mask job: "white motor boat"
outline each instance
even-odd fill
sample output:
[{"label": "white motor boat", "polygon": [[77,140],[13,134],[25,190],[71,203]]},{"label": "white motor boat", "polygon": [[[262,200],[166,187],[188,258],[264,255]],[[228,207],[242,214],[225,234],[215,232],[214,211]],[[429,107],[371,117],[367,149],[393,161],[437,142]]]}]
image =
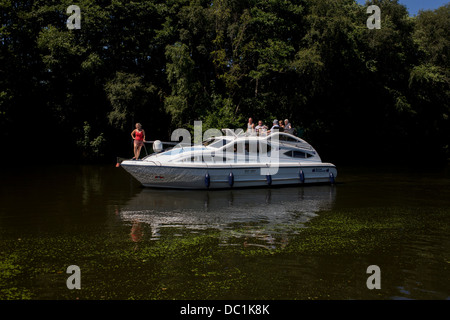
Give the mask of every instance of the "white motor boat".
[{"label": "white motor boat", "polygon": [[156,152],[139,160],[124,160],[120,165],[145,187],[188,189],[218,189],[247,187],[277,186],[313,183],[334,183],[337,176],[337,171],[335,165],[328,163],[323,163],[317,151],[308,143],[304,140],[286,132],[276,132],[266,135],[259,135],[246,133],[236,134],[231,129],[222,129],[226,135],[212,137],[197,145],[189,146],[178,145],[166,150],[160,150],[161,141],[155,141],[153,148]]}]

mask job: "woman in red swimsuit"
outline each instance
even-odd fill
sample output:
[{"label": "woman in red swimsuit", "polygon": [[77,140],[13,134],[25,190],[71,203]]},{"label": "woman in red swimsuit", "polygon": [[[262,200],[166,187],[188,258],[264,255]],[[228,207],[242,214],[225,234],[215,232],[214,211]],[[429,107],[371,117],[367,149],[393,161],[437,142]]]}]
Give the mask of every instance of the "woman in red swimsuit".
[{"label": "woman in red swimsuit", "polygon": [[142,126],[140,123],[136,123],[136,128],[131,134],[131,135],[134,140],[134,158],[132,159],[139,159],[141,149],[144,144],[145,140],[145,132],[142,128]]}]

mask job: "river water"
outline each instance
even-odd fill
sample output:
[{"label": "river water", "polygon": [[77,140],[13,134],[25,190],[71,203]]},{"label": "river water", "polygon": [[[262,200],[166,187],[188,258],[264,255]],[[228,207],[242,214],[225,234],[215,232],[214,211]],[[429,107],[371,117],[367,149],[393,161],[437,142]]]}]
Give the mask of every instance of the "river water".
[{"label": "river water", "polygon": [[[450,299],[450,171],[446,168],[433,168],[421,171],[416,168],[340,167],[336,185],[304,186],[280,188],[204,191],[182,191],[145,189],[122,169],[111,166],[68,166],[3,167],[1,174],[0,197],[0,299],[267,299]],[[69,276],[66,269],[72,265],[79,266],[82,290],[69,290],[66,283]],[[366,269],[374,265],[379,267],[379,289],[369,289],[367,283],[372,274]]]}]

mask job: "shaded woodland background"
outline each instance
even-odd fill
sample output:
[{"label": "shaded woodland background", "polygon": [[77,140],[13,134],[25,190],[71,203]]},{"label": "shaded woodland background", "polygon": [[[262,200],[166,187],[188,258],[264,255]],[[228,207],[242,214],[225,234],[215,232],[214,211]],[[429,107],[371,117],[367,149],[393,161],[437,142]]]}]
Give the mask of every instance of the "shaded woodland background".
[{"label": "shaded woodland background", "polygon": [[[362,6],[351,0],[200,0],[134,1],[110,0],[18,1],[0,0],[0,145],[3,161],[49,161],[53,163],[82,162],[114,162],[116,156],[132,156],[130,134],[136,121],[143,124],[148,140],[168,140],[175,128],[192,128],[195,119],[203,121],[203,128],[244,128],[248,117],[270,123],[275,119],[287,118],[318,151],[323,160],[338,163],[411,163],[417,161],[445,163],[449,157],[450,125],[449,121],[450,107],[450,5],[410,17],[406,8],[395,0],[373,0]],[[81,30],[68,30],[66,8],[73,3],[81,8]],[[365,11],[370,3],[381,7],[381,30],[369,30],[365,24],[370,15]]]}]

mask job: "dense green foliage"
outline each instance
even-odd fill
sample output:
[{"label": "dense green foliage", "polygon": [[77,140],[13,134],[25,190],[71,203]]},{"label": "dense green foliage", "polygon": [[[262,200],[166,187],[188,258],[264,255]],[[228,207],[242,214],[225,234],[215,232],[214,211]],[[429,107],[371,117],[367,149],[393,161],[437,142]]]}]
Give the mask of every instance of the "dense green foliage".
[{"label": "dense green foliage", "polygon": [[[7,156],[16,159],[25,151],[63,161],[64,157],[113,159],[117,155],[131,155],[130,134],[135,122],[142,122],[148,139],[169,139],[172,131],[178,127],[191,128],[195,120],[203,120],[204,128],[243,127],[248,117],[269,123],[274,119],[288,118],[318,150],[325,160],[336,161],[359,155],[359,160],[376,160],[388,153],[392,156],[422,155],[421,159],[448,158],[450,135],[450,81],[449,56],[450,4],[411,18],[405,7],[396,0],[376,0],[369,2],[381,7],[381,29],[367,29],[368,9],[352,0],[159,0],[136,1],[106,0],[20,1],[0,0],[0,136],[2,150],[10,150]],[[68,6],[73,4],[81,7],[81,29],[69,30],[66,25]]]}]

